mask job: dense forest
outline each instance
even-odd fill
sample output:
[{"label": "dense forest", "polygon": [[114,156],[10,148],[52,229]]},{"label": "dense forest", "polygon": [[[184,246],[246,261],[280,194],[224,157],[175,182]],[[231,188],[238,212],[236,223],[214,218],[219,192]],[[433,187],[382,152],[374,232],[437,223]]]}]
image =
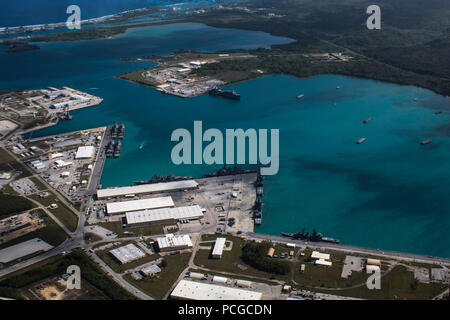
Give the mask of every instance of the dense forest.
[{"label": "dense forest", "polygon": [[[450,2],[445,0],[432,0],[424,2],[420,0],[382,0],[377,2],[381,10],[381,30],[369,30],[366,26],[366,8],[373,3],[367,0],[322,1],[306,0],[250,0],[244,4],[255,11],[250,13],[237,10],[212,10],[202,15],[192,17],[189,21],[202,22],[212,26],[264,31],[279,36],[289,37],[297,41],[289,44],[273,46],[272,50],[251,52],[260,58],[257,68],[264,68],[269,72],[287,73],[298,76],[305,76],[326,73],[334,73],[375,79],[424,87],[445,95],[450,95]],[[303,53],[343,52],[355,57],[354,61],[338,64],[324,63],[312,65],[302,55]],[[276,17],[268,18],[268,12],[276,14]],[[230,67],[221,62],[220,68]]]},{"label": "dense forest", "polygon": [[52,262],[30,269],[23,273],[12,276],[0,281],[0,296],[9,297],[17,299],[22,299],[18,290],[41,280],[54,276],[66,273],[67,267],[71,265],[77,265],[81,267],[82,271],[81,275],[83,279],[90,283],[95,289],[86,298],[92,299],[133,300],[137,298],[130,294],[112,280],[80,250],[78,249],[73,251],[69,254],[61,258],[55,258]]}]

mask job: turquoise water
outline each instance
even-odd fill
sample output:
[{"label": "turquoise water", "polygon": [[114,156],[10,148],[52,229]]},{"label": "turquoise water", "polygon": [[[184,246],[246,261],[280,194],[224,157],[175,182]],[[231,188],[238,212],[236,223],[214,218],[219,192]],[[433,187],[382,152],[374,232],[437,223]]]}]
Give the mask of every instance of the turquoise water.
[{"label": "turquoise water", "polygon": [[[272,44],[290,41],[257,32],[217,29],[195,24],[134,29],[122,36],[107,40],[44,44],[40,51],[11,54],[0,53],[0,65],[6,72],[0,75],[0,88],[38,88],[50,85],[68,85],[104,97],[103,104],[74,112],[74,119],[34,133],[39,136],[110,124],[115,120],[125,122],[126,131],[121,158],[107,160],[102,181],[103,186],[128,185],[137,180],[148,179],[155,173],[199,176],[216,168],[198,165],[172,166],[170,159],[171,148],[170,133],[177,128],[192,129],[194,120],[203,120],[203,128],[280,128],[280,169],[278,175],[266,179],[264,200],[265,204],[263,226],[256,228],[257,232],[276,234],[282,231],[293,232],[305,227],[310,230],[314,228],[328,236],[337,238],[347,244],[449,257],[450,167],[450,103],[449,99],[419,88],[333,75],[326,75],[304,79],[282,75],[268,76],[231,86],[243,96],[239,102],[215,98],[205,95],[190,99],[184,99],[162,94],[153,89],[113,78],[119,73],[151,65],[151,63],[120,63],[117,59],[155,54],[167,54],[177,49],[188,48],[209,51],[221,49],[267,47]],[[432,144],[420,147],[419,142],[428,138],[434,139]],[[355,141],[363,136],[368,138],[362,145],[356,145]],[[367,116],[373,119],[367,124],[361,124]],[[294,98],[301,93],[306,95],[301,99]],[[445,111],[438,115],[434,111]]]}]

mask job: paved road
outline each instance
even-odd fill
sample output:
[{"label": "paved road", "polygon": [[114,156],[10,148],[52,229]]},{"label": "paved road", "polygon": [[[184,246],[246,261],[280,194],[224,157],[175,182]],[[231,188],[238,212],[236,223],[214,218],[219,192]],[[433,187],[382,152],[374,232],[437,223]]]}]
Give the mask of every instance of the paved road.
[{"label": "paved road", "polygon": [[111,139],[110,130],[110,126],[108,126],[103,133],[101,144],[98,150],[96,159],[95,160],[94,166],[89,184],[85,195],[91,196],[96,193],[96,190],[100,182],[103,170],[106,157],[105,151],[106,145]]},{"label": "paved road", "polygon": [[55,216],[49,211],[47,207],[44,206],[40,203],[32,198],[26,197],[29,201],[33,202],[36,206],[44,211],[49,216],[54,220],[54,222],[66,232],[66,234],[72,236],[73,234],[65,225],[58,220],[56,216]]},{"label": "paved road", "polygon": [[[37,256],[16,264],[10,267],[0,270],[0,277],[4,276],[17,271],[65,252],[70,252],[72,249],[85,246],[84,237],[84,226],[86,217],[83,213],[77,210],[58,192],[54,189],[43,179],[38,175],[33,175],[40,181],[50,190],[54,193],[59,200],[78,216],[78,223],[77,228],[73,233],[62,223],[45,207],[38,202],[32,199],[27,198],[42,209],[68,234],[69,238],[57,247]],[[123,279],[120,275],[116,274],[113,270],[94,254],[88,255],[121,286],[132,294],[141,299],[149,300],[154,299],[147,295]],[[101,177],[101,170],[103,166],[101,155],[96,161],[101,161],[102,165],[96,165],[98,172],[97,178]],[[6,152],[17,161],[25,165],[15,155],[11,153],[5,148]],[[134,238],[127,238],[115,239],[115,241],[123,241],[131,239],[136,240],[140,238],[136,237]],[[99,150],[99,154],[103,151],[102,150]]]},{"label": "paved road", "polygon": [[70,239],[65,240],[62,244],[46,252],[35,257],[31,258],[27,260],[13,265],[13,266],[0,270],[0,277],[2,277],[9,274],[37,263],[52,257],[63,253],[64,252],[68,252],[74,248],[80,246],[79,242],[72,238],[68,238]]},{"label": "paved road", "polygon": [[89,254],[90,258],[96,262],[112,279],[126,290],[142,300],[154,300],[154,298],[146,294],[137,288],[135,287],[125,280],[124,280],[120,274],[118,274],[113,270],[105,263],[94,253],[95,254]]},{"label": "paved road", "polygon": [[323,242],[311,242],[291,239],[285,237],[261,234],[253,233],[246,233],[247,238],[255,240],[268,240],[281,243],[294,243],[300,246],[308,247],[316,249],[325,249],[345,252],[353,254],[374,255],[380,256],[393,259],[400,259],[405,261],[409,261],[423,263],[430,263],[448,266],[450,266],[450,259],[438,257],[425,256],[421,255],[406,253],[373,249],[339,244],[335,244]]}]

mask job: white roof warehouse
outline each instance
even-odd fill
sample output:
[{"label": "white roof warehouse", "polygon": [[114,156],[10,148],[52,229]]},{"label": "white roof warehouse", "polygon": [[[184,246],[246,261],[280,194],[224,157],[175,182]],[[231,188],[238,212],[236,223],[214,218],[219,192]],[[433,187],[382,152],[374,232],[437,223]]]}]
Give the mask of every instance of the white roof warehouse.
[{"label": "white roof warehouse", "polygon": [[161,252],[175,250],[179,250],[189,248],[191,248],[193,245],[189,235],[180,235],[176,236],[172,234],[168,234],[164,237],[161,237],[157,238],[157,240],[158,246]]},{"label": "white roof warehouse", "polygon": [[89,159],[93,157],[95,153],[95,148],[92,146],[82,146],[78,148],[77,151],[75,158],[78,159]]},{"label": "white roof warehouse", "polygon": [[261,300],[262,296],[262,293],[258,292],[240,289],[205,283],[203,283],[185,280],[181,280],[171,294],[171,298],[194,300]]},{"label": "white roof warehouse", "polygon": [[145,184],[141,185],[122,187],[102,189],[97,191],[97,197],[100,199],[116,197],[124,196],[132,194],[144,194],[168,192],[173,191],[189,189],[198,188],[198,183],[194,180],[181,180],[183,181],[178,181],[162,183]]},{"label": "white roof warehouse", "polygon": [[220,259],[222,256],[222,255],[226,240],[226,238],[221,237],[216,239],[212,253],[212,257]]},{"label": "white roof warehouse", "polygon": [[203,217],[203,213],[201,209],[197,204],[192,206],[187,206],[172,208],[163,208],[157,209],[128,212],[126,213],[126,217],[128,225],[142,224],[161,223],[171,221],[175,222],[175,221],[183,219],[199,219]]},{"label": "white roof warehouse", "polygon": [[145,253],[143,252],[133,244],[128,244],[128,245],[117,248],[110,251],[110,252],[116,259],[120,261],[121,264],[125,264],[135,260],[137,260],[144,257]]},{"label": "white roof warehouse", "polygon": [[148,209],[152,209],[168,207],[173,207],[174,205],[172,198],[169,196],[167,197],[163,197],[135,200],[128,201],[116,202],[107,203],[106,206],[108,214],[118,214],[128,212],[143,210]]}]

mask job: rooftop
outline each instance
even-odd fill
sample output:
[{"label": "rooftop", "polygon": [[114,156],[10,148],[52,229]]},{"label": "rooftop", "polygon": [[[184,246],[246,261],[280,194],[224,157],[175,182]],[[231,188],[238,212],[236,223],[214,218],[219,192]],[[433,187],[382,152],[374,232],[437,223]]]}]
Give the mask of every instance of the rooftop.
[{"label": "rooftop", "polygon": [[194,188],[198,187],[198,183],[194,180],[181,180],[183,181],[178,181],[159,183],[146,184],[134,186],[121,187],[98,190],[97,193],[98,198],[103,198],[112,197],[123,196],[131,194],[148,193],[161,192]]},{"label": "rooftop", "polygon": [[157,238],[158,247],[161,249],[167,248],[188,247],[192,247],[193,245],[189,235],[181,235],[175,236],[172,234],[168,234],[164,237],[161,237]]},{"label": "rooftop", "polygon": [[75,159],[84,159],[91,158],[93,157],[95,152],[95,148],[92,146],[82,146],[78,148]]},{"label": "rooftop", "polygon": [[116,258],[123,264],[139,259],[145,256],[145,253],[143,252],[133,244],[128,244],[128,245],[117,248],[110,251],[111,254]]},{"label": "rooftop", "polygon": [[315,259],[330,260],[330,256],[329,254],[321,253],[317,251],[313,251],[311,255],[311,258]]},{"label": "rooftop", "polygon": [[184,219],[190,219],[203,217],[203,213],[201,209],[197,204],[193,206],[188,206],[173,208],[164,208],[148,210],[129,212],[126,215],[128,225],[129,224],[134,224],[150,222],[173,219],[175,220]]},{"label": "rooftop", "polygon": [[227,238],[219,237],[221,238],[217,238],[215,242],[214,247],[212,254],[214,256],[221,256],[225,245],[226,239]]},{"label": "rooftop", "polygon": [[4,249],[0,250],[0,263],[7,263],[34,253],[42,251],[48,251],[54,247],[38,238],[35,238],[30,240],[22,242],[18,244],[10,246]]},{"label": "rooftop", "polygon": [[153,209],[166,207],[170,207],[175,206],[173,202],[172,197],[168,196],[169,197],[162,197],[145,199],[137,200],[126,201],[107,203],[106,205],[108,214],[114,214],[128,212],[137,211],[147,209]]},{"label": "rooftop", "polygon": [[262,293],[258,292],[234,288],[211,284],[197,282],[185,280],[181,280],[170,295],[174,298],[196,300],[261,300],[262,296]]}]

